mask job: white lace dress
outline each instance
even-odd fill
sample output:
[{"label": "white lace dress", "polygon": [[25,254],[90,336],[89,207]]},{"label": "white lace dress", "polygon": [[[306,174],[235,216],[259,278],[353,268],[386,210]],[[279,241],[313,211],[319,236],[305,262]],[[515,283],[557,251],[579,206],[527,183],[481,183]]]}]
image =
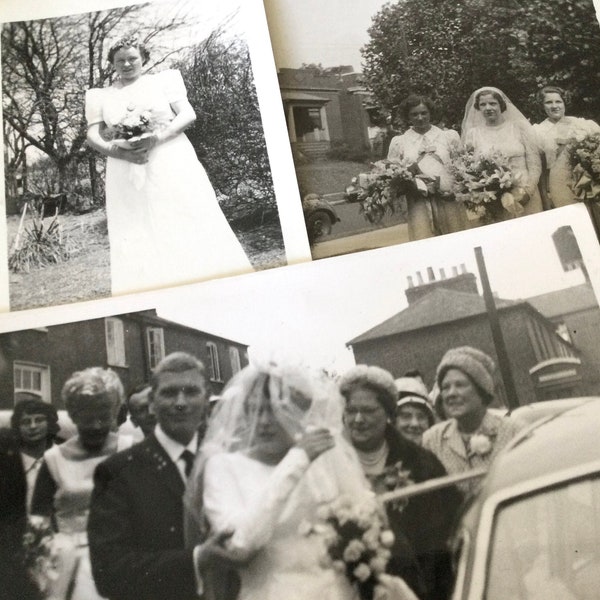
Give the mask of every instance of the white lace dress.
[{"label": "white lace dress", "polygon": [[[137,165],[115,158],[108,158],[106,170],[106,206],[110,245],[112,294],[119,294],[202,280],[214,277],[252,271],[252,266],[219,207],[212,185],[191,144],[183,133],[172,139],[158,145],[150,152],[147,164]],[[88,90],[86,97],[86,118],[89,125],[100,123],[110,127],[120,122],[129,111],[150,110],[157,121],[170,121],[175,115],[170,105],[187,97],[186,90],[179,71],[167,70],[157,74],[143,75],[132,84],[122,87],[117,84],[104,88]]]},{"label": "white lace dress", "polygon": [[325,485],[310,476],[310,464],[304,450],[292,449],[278,465],[272,466],[252,459],[241,453],[229,453],[217,454],[208,460],[204,476],[204,509],[213,530],[235,530],[229,545],[239,556],[252,557],[246,566],[239,569],[241,580],[240,600],[351,600],[355,598],[353,589],[344,576],[321,566],[319,560],[325,553],[325,547],[320,537],[303,535],[298,531],[303,521],[314,522],[316,509],[322,498]]},{"label": "white lace dress", "polygon": [[550,199],[554,207],[560,207],[576,202],[572,187],[572,173],[566,148],[566,144],[573,139],[582,139],[587,135],[600,133],[600,126],[591,120],[566,116],[556,123],[548,119],[533,126],[535,132],[537,136],[539,146],[546,158],[547,178],[547,184]]},{"label": "white lace dress", "polygon": [[[482,154],[487,154],[495,151],[500,152],[509,159],[510,166],[521,178],[521,186],[525,188],[530,197],[529,201],[523,206],[525,216],[542,211],[542,203],[538,188],[541,171],[541,160],[534,133],[530,125],[526,128],[521,127],[510,121],[506,121],[496,126],[476,126],[466,132],[465,145],[472,145],[476,152]],[[505,218],[509,217],[508,211]]]}]

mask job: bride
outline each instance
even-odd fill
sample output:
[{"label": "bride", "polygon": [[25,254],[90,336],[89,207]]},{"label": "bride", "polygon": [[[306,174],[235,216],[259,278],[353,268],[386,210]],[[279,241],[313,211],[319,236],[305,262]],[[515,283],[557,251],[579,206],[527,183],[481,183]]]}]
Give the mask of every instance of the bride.
[{"label": "bride", "polygon": [[[532,126],[522,114],[502,91],[494,87],[485,87],[477,90],[472,94],[466,106],[462,127],[462,140],[464,145],[473,147],[476,154],[483,155],[498,151],[507,157],[511,168],[520,178],[520,186],[524,189],[518,205],[511,211],[516,216],[533,214],[542,211],[542,204],[538,186],[541,173],[541,161]],[[506,219],[510,215],[506,211]]]},{"label": "bride", "polygon": [[[108,158],[106,169],[106,207],[111,255],[111,286],[113,295],[190,282],[217,276],[250,271],[252,267],[219,207],[213,188],[189,141],[183,132],[196,118],[179,71],[167,70],[154,74],[142,74],[142,67],[149,59],[149,52],[134,34],[116,41],[109,51],[108,58],[118,76],[110,87],[89,89],[86,95],[87,140],[90,146]],[[136,124],[145,118],[149,120],[148,131],[136,141],[128,142],[120,138],[125,124]]]},{"label": "bride", "polygon": [[[207,520],[212,532],[232,532],[227,548],[237,563],[241,582],[239,600],[352,600],[356,595],[347,578],[332,568],[322,566],[319,561],[326,551],[322,537],[299,533],[303,523],[314,521],[319,505],[330,502],[341,494],[347,494],[358,502],[371,494],[353,449],[341,434],[343,400],[324,377],[310,377],[298,368],[282,368],[271,364],[264,368],[248,367],[236,376],[225,391],[214,413],[186,492],[185,504],[197,524]],[[374,597],[392,600],[417,600],[402,580],[383,575]]]}]

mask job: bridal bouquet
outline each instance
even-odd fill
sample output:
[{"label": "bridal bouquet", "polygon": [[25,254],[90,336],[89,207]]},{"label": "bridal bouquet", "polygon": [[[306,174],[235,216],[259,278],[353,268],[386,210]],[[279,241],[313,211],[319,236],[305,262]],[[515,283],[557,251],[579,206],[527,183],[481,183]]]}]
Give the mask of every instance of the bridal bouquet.
[{"label": "bridal bouquet", "polygon": [[109,128],[108,132],[112,141],[126,147],[132,142],[140,139],[153,133],[161,124],[154,114],[152,110],[139,108],[134,105],[129,105],[125,115],[120,121]]},{"label": "bridal bouquet", "polygon": [[524,212],[519,200],[526,194],[521,186],[519,174],[514,173],[506,156],[499,152],[483,155],[477,154],[471,146],[464,150],[454,154],[450,168],[454,177],[455,183],[454,187],[456,200],[464,202],[469,219],[481,218],[485,222],[493,222],[501,219],[503,211],[507,211],[514,216],[518,216]]},{"label": "bridal bouquet", "polygon": [[362,600],[372,600],[379,575],[385,573],[391,554],[390,548],[394,545],[394,533],[386,527],[387,521],[385,511],[373,496],[360,503],[348,496],[340,496],[331,503],[320,507],[317,513],[318,522],[307,526],[304,533],[322,535],[328,552],[323,558],[322,564],[344,574],[357,589]]},{"label": "bridal bouquet", "polygon": [[600,134],[591,134],[568,144],[567,149],[569,156],[573,174],[573,190],[578,200],[583,201],[600,201]]},{"label": "bridal bouquet", "polygon": [[385,159],[373,163],[370,171],[353,178],[350,186],[346,187],[345,196],[348,202],[360,202],[362,212],[367,220],[371,222],[379,222],[386,212],[395,213],[394,201],[407,193],[416,192],[427,196],[429,178],[415,172],[412,161],[403,160],[395,160]]}]

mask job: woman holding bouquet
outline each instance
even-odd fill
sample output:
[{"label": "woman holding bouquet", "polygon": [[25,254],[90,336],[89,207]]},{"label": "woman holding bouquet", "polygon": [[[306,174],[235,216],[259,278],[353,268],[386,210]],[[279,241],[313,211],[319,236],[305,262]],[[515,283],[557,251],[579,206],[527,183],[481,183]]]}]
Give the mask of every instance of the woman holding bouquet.
[{"label": "woman holding bouquet", "polygon": [[453,200],[450,195],[452,191],[452,178],[447,169],[452,151],[460,146],[459,134],[452,130],[443,130],[430,123],[434,107],[432,101],[424,96],[412,94],[401,105],[402,118],[411,125],[405,133],[392,139],[388,153],[388,160],[407,160],[411,162],[413,172],[430,178],[432,182],[426,193],[416,190],[407,196],[409,239],[414,240],[427,238],[464,229],[466,220],[464,208]]},{"label": "woman holding bouquet", "polygon": [[[319,506],[325,506],[344,493],[357,502],[372,497],[353,449],[341,434],[342,401],[331,383],[321,376],[311,377],[297,367],[280,367],[271,363],[263,367],[248,366],[231,381],[215,409],[184,498],[188,511],[188,533],[207,521],[212,531],[232,533],[226,546],[238,562],[241,582],[238,600],[352,600],[355,596],[349,579],[337,570],[322,563],[327,548],[323,536],[307,533],[316,520]],[[389,600],[415,600],[401,581],[384,578],[383,592]],[[224,578],[217,573],[214,585],[222,583]]]},{"label": "woman holding bouquet", "polygon": [[538,92],[537,97],[547,117],[544,121],[533,126],[538,139],[538,143],[543,152],[545,159],[545,170],[542,181],[542,190],[545,197],[545,208],[561,207],[575,202],[575,195],[572,188],[573,182],[571,169],[566,145],[570,142],[576,140],[580,141],[588,135],[600,133],[600,126],[591,120],[565,115],[566,97],[565,93],[561,88],[554,86],[546,86]]},{"label": "woman holding bouquet", "polygon": [[142,74],[142,67],[149,59],[149,52],[134,34],[118,40],[109,50],[108,57],[117,77],[110,87],[89,89],[86,96],[86,117],[88,124],[88,142],[91,147],[108,157],[106,169],[106,205],[111,254],[111,283],[113,295],[195,281],[215,276],[251,271],[250,263],[219,207],[213,188],[188,139],[182,132],[195,121],[195,113],[187,98],[185,87],[179,71],[169,70],[154,74]]},{"label": "woman holding bouquet", "polygon": [[476,156],[493,156],[496,152],[508,160],[509,166],[519,182],[510,191],[510,195],[504,195],[503,206],[505,210],[500,220],[514,216],[534,214],[543,210],[538,185],[541,173],[541,161],[532,126],[502,91],[493,87],[485,87],[477,90],[472,94],[466,106],[462,127],[462,136],[463,144],[474,149]]}]

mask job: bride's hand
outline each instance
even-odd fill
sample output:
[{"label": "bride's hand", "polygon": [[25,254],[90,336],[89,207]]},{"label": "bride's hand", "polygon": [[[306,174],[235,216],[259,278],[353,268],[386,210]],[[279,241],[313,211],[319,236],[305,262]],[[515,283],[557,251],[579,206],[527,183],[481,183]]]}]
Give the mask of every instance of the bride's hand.
[{"label": "bride's hand", "polygon": [[114,156],[119,159],[127,161],[136,164],[144,164],[148,162],[148,156],[149,150],[143,147],[139,148],[127,148],[117,147],[114,152]]},{"label": "bride's hand", "polygon": [[312,461],[320,455],[334,446],[334,440],[330,431],[324,428],[319,428],[304,432],[296,441],[296,446],[303,449],[306,453],[310,461]]},{"label": "bride's hand", "polygon": [[403,579],[386,574],[381,574],[379,577],[379,582],[376,586],[374,592],[373,600],[418,600],[418,598]]}]

